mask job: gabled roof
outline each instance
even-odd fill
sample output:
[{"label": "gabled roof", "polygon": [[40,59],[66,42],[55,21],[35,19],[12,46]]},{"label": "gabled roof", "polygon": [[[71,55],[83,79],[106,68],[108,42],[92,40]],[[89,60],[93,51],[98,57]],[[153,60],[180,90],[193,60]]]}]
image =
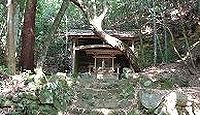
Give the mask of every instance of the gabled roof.
[{"label": "gabled roof", "polygon": [[[99,38],[94,34],[92,30],[85,30],[73,29],[69,31],[67,35],[68,35],[68,37],[72,39],[87,38],[92,38],[90,39],[94,38],[92,39],[97,38],[95,39]],[[120,39],[131,39],[135,38],[135,33],[133,32],[123,32],[112,30],[106,30],[103,32],[105,32],[110,35],[116,37]]]}]

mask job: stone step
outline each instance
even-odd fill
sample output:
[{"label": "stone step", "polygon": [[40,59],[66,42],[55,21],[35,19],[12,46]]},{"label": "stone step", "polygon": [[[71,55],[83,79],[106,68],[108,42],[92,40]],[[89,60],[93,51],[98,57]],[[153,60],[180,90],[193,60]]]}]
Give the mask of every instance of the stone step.
[{"label": "stone step", "polygon": [[119,88],[119,87],[127,84],[128,82],[129,84],[132,83],[131,85],[135,85],[134,84],[131,80],[131,83],[130,80],[120,80],[114,81],[98,80],[99,81],[95,80],[93,81],[88,82],[82,81],[78,81],[74,86],[74,88],[80,89],[85,88],[101,89],[112,89]]},{"label": "stone step", "polygon": [[[96,115],[94,114],[100,115],[98,112],[92,111],[97,109],[99,110],[105,108],[103,109],[112,110],[124,110],[127,108],[132,107],[133,104],[131,99],[135,98],[133,97],[135,96],[126,97],[127,95],[125,91],[124,93],[124,87],[129,86],[130,80],[115,80],[95,79],[89,78],[91,79],[80,78],[82,79],[78,79],[76,84],[73,87],[73,88],[77,95],[76,94],[76,99],[74,100],[72,105],[77,108],[83,108],[83,109],[79,111],[75,111],[76,114],[73,115],[84,115],[84,113],[90,111],[87,115]],[[118,115],[122,115],[124,114],[120,114]]]},{"label": "stone step", "polygon": [[88,89],[82,89],[76,90],[77,98],[83,98],[88,99],[86,98],[102,99],[109,99],[113,97],[114,96],[118,98],[125,98],[127,99],[134,98],[134,91],[130,90],[131,91],[126,91],[118,88],[114,89],[110,89],[104,90],[100,89],[96,89],[88,88],[90,89],[86,88]]},{"label": "stone step", "polygon": [[96,99],[86,100],[75,100],[77,101],[72,104],[75,105],[77,107],[89,109],[99,108],[114,109],[118,109],[127,108],[132,106],[132,100],[122,100],[114,98],[110,98],[112,99],[98,99],[94,100]]},{"label": "stone step", "polygon": [[91,84],[104,84],[108,83],[111,84],[115,84],[119,82],[121,80],[113,80],[115,81],[111,80],[112,81],[108,80],[80,80],[78,81],[81,85],[81,83],[84,84],[86,83]]},{"label": "stone step", "polygon": [[88,88],[84,89],[80,89],[75,91],[80,95],[86,94],[90,95],[89,94],[97,96],[109,96],[118,95],[122,92],[121,89],[118,88],[114,89],[106,89],[108,90],[99,89]]},{"label": "stone step", "polygon": [[101,83],[103,84],[95,83],[89,83],[91,84],[83,83],[79,83],[77,84],[72,88],[79,89],[84,89],[88,88],[99,89],[105,90],[109,89],[107,90],[111,89],[115,89],[119,87],[119,84],[115,83],[117,84],[112,83],[114,84],[108,83]]},{"label": "stone step", "polygon": [[68,115],[127,115],[127,110],[121,109],[111,109],[101,108],[93,109],[89,109],[74,107],[75,108],[70,108],[69,113],[68,111]]}]

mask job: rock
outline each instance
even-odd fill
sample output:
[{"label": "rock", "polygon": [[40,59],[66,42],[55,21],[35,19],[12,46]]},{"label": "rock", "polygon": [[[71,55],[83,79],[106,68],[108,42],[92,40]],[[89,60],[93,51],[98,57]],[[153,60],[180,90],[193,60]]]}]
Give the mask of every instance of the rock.
[{"label": "rock", "polygon": [[195,115],[200,115],[200,104],[199,106],[196,104],[194,104],[193,107],[193,111]]},{"label": "rock", "polygon": [[162,106],[160,106],[153,112],[156,114],[161,115],[165,114],[170,115],[178,115],[178,110],[177,112],[176,105],[177,97],[175,92],[171,92],[171,93],[167,95],[164,99],[164,100],[161,105]]},{"label": "rock", "polygon": [[122,78],[129,79],[135,79],[139,77],[139,75],[134,72],[135,71],[129,68],[126,67],[122,69],[124,70],[121,71],[123,71],[120,77]]},{"label": "rock", "polygon": [[47,82],[45,77],[45,73],[44,75],[43,71],[41,67],[39,68],[37,68],[34,70],[36,74],[32,76],[34,76],[33,79],[34,77],[34,82],[39,85],[41,85]]},{"label": "rock", "polygon": [[200,115],[200,105],[199,107],[200,102],[198,98],[199,97],[192,97],[192,96],[187,90],[181,91],[183,90],[168,90],[167,92],[169,93],[165,94],[162,100],[163,100],[159,105],[154,112],[155,114],[160,115],[166,114],[167,115],[196,115]]},{"label": "rock", "polygon": [[162,95],[161,95],[158,93],[153,92],[149,91],[141,91],[139,95],[139,98],[142,105],[146,108],[150,110],[153,110],[159,106],[159,105],[162,101]]},{"label": "rock", "polygon": [[146,87],[148,87],[152,85],[152,81],[150,80],[146,80],[148,81],[145,81],[143,85]]}]

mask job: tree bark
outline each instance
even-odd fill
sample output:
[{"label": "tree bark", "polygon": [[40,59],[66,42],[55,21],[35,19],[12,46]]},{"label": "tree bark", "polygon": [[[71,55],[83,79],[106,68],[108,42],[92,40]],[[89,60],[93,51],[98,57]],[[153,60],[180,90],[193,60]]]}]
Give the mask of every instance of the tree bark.
[{"label": "tree bark", "polygon": [[84,4],[82,0],[69,0],[81,9],[85,15],[88,20],[91,27],[94,33],[99,37],[103,39],[106,43],[119,50],[126,56],[130,63],[131,68],[135,70],[137,72],[141,71],[140,67],[139,66],[138,61],[136,57],[130,48],[125,45],[122,41],[115,37],[113,37],[104,32],[102,28],[102,22],[107,12],[108,8],[107,6],[104,6],[104,10],[98,17],[95,13],[95,6],[93,6],[94,10],[94,15],[92,18],[91,16],[89,8]]},{"label": "tree bark", "polygon": [[14,21],[14,17],[15,11],[14,4],[12,0],[8,0],[8,4],[7,7],[8,5],[7,18],[8,33],[7,38],[7,43],[6,47],[7,51],[6,55],[7,59],[6,57],[7,61],[7,65],[11,73],[11,74],[15,74],[16,70],[16,64],[15,55],[16,51],[15,46],[15,40],[14,33],[15,35]]},{"label": "tree bark", "polygon": [[200,16],[200,1],[198,0],[198,4],[197,2],[198,6],[197,4],[198,9],[197,7],[198,11],[198,16]]},{"label": "tree bark", "polygon": [[46,38],[44,38],[45,40],[44,39],[43,49],[40,56],[39,55],[40,59],[39,57],[37,64],[37,68],[42,68],[44,61],[46,57],[47,53],[50,43],[54,40],[53,37],[54,39],[54,34],[55,34],[57,29],[58,29],[60,23],[64,15],[66,10],[67,10],[68,6],[68,0],[63,0],[61,7],[58,13],[57,14],[52,26],[51,27],[50,33],[48,34]]},{"label": "tree bark", "polygon": [[33,71],[35,66],[34,63],[34,52],[35,36],[35,22],[36,12],[36,8],[37,0],[28,0],[26,4],[26,8],[25,11],[23,27],[22,32],[21,39],[22,37],[22,45],[21,56],[20,63],[22,67],[23,71],[24,69],[28,70],[32,70]]},{"label": "tree bark", "polygon": [[[200,0],[198,0],[198,4],[197,7],[198,13],[197,11],[198,15],[198,19],[199,17],[198,23],[197,32],[199,33],[199,37],[200,35]],[[200,42],[200,37],[199,39]]]}]

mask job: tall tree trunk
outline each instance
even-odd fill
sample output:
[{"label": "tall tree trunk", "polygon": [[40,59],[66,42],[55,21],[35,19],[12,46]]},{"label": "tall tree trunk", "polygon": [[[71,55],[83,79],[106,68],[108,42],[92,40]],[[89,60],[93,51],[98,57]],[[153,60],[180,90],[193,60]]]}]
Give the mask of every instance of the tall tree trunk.
[{"label": "tall tree trunk", "polygon": [[7,39],[7,45],[6,43],[7,49],[7,57],[6,55],[7,59],[6,57],[7,61],[7,65],[11,73],[11,74],[15,74],[16,70],[16,64],[15,55],[16,51],[15,46],[15,36],[14,38],[15,34],[14,22],[14,18],[15,10],[13,0],[8,0],[8,4],[7,19],[8,32]]},{"label": "tall tree trunk", "polygon": [[22,32],[21,39],[22,37],[22,45],[21,56],[20,63],[22,67],[22,69],[32,70],[33,72],[34,68],[34,52],[35,36],[35,22],[36,12],[36,8],[37,0],[27,0],[25,12],[24,16],[24,20]]},{"label": "tall tree trunk", "polygon": [[[197,11],[198,15],[198,19],[199,18],[198,22],[198,26],[197,31],[199,34],[200,37],[200,0],[198,0],[198,6],[197,4],[198,13]],[[200,38],[199,39],[200,41]]]},{"label": "tall tree trunk", "polygon": [[39,59],[37,63],[37,68],[42,68],[44,61],[46,57],[47,53],[50,43],[54,40],[53,37],[54,39],[54,34],[55,34],[57,29],[58,29],[60,23],[64,15],[66,10],[67,10],[68,6],[68,0],[63,0],[61,7],[58,13],[57,14],[52,26],[51,27],[50,33],[48,34],[44,41],[43,48],[43,52],[42,50],[40,57],[39,55]]},{"label": "tall tree trunk", "polygon": [[158,38],[157,34],[156,23],[156,19],[155,6],[155,1],[153,1],[153,28],[154,34],[153,32],[153,37],[154,41],[153,39],[154,43],[154,58],[153,61],[155,65],[157,62],[157,38]]},{"label": "tall tree trunk", "polygon": [[108,8],[105,4],[104,9],[104,11],[98,17],[96,13],[96,8],[95,3],[93,7],[94,11],[93,13],[94,15],[92,18],[90,12],[91,12],[88,7],[84,4],[82,0],[69,0],[81,9],[85,15],[89,22],[92,29],[94,33],[106,42],[106,43],[119,50],[126,56],[130,63],[131,68],[135,70],[137,72],[141,71],[140,67],[139,67],[137,58],[136,57],[131,49],[125,45],[124,44],[122,41],[115,37],[113,37],[104,32],[102,28],[102,22],[107,12]]},{"label": "tall tree trunk", "polygon": [[198,6],[197,4],[198,10],[198,16],[200,16],[200,1],[198,0]]},{"label": "tall tree trunk", "polygon": [[169,50],[168,48],[168,44],[167,31],[165,27],[164,30],[164,41],[165,47],[164,45],[165,51],[164,50],[165,56],[165,62],[168,63],[169,62],[169,58],[168,54]]}]

